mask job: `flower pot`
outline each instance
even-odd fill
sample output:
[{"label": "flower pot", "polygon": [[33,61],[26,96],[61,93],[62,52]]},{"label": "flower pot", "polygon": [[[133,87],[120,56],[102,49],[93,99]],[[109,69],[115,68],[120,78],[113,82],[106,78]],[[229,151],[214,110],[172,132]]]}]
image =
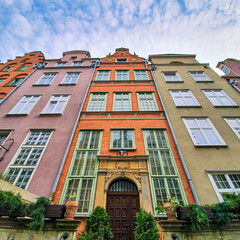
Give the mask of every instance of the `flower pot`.
[{"label": "flower pot", "polygon": [[164,205],[163,206],[165,210],[167,217],[168,220],[177,220],[176,215],[176,209],[174,208],[172,208],[172,204],[170,202],[166,202],[162,204]]},{"label": "flower pot", "polygon": [[65,219],[68,219],[73,220],[74,218],[75,213],[78,206],[78,202],[74,201],[68,201],[66,204],[66,208]]}]

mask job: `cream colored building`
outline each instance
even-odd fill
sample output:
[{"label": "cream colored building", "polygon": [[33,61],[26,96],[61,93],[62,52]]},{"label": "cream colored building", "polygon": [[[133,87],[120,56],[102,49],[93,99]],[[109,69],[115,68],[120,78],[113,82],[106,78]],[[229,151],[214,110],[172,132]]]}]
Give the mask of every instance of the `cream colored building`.
[{"label": "cream colored building", "polygon": [[240,94],[224,81],[211,69],[207,63],[200,63],[195,59],[196,55],[172,54],[162,54],[160,55],[150,55],[149,60],[157,68],[152,71],[166,111],[187,168],[198,197],[201,204],[211,204],[223,200],[221,194],[225,192],[240,192],[240,111],[239,107],[240,103]]}]

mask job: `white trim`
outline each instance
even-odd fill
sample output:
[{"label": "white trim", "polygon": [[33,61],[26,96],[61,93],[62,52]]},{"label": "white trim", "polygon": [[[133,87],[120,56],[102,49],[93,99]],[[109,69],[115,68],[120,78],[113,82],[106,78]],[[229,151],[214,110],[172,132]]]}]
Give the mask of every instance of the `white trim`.
[{"label": "white trim", "polygon": [[[183,82],[183,81],[177,71],[163,71],[162,73],[167,83],[168,82]],[[169,78],[168,79],[166,75],[168,74],[174,74],[174,76],[173,78],[172,76],[170,81]]]},{"label": "white trim", "polygon": [[[181,106],[185,107],[184,106],[188,107],[195,106],[200,106],[199,102],[197,100],[194,96],[192,92],[190,91],[192,90],[169,90],[174,102],[176,106]],[[190,99],[191,99],[193,103],[194,104],[190,104],[185,100]],[[178,99],[181,99],[182,100],[182,104],[178,102]],[[180,95],[178,96],[174,95],[174,93],[178,93]],[[187,93],[189,95],[187,95],[183,93]]]}]

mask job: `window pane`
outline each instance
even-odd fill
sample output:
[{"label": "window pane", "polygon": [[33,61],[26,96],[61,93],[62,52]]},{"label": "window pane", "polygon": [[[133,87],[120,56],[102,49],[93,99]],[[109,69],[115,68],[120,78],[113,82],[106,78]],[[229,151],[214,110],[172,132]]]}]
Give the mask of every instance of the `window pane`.
[{"label": "window pane", "polygon": [[226,175],[220,174],[215,174],[217,175],[212,175],[213,178],[216,184],[219,189],[229,189],[231,188],[225,176]]}]

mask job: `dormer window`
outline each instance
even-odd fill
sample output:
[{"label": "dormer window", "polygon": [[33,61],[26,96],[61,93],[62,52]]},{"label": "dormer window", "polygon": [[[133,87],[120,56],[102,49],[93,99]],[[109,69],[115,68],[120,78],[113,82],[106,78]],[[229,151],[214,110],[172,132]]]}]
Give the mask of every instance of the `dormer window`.
[{"label": "dormer window", "polygon": [[76,60],[78,58],[76,57],[71,57],[70,60]]},{"label": "dormer window", "polygon": [[122,59],[117,59],[118,64],[119,63],[123,63],[127,62],[127,59],[125,58],[120,58]]}]

